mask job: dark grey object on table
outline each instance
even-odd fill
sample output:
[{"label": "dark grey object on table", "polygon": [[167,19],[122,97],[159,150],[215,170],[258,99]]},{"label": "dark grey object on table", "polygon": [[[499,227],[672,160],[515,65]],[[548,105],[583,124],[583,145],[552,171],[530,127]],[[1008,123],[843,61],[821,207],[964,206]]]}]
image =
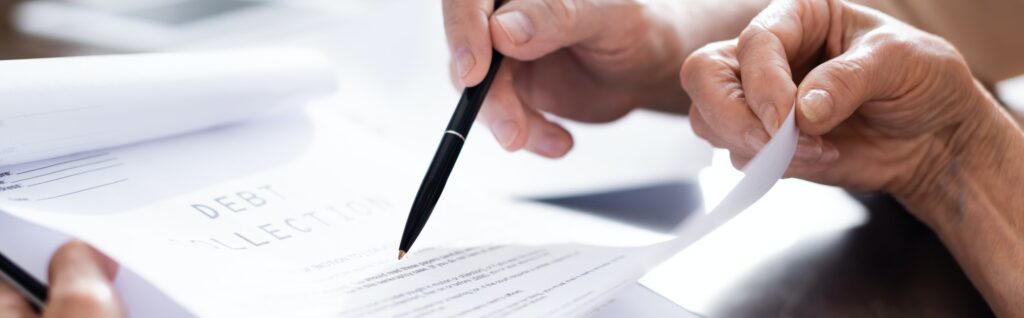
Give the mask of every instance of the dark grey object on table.
[{"label": "dark grey object on table", "polygon": [[[751,275],[746,275],[724,293],[729,297],[715,300],[704,313],[709,317],[990,317],[994,315],[952,257],[932,231],[909,214],[897,201],[885,194],[856,195],[868,212],[868,221],[860,226],[804,239],[771,256]],[[687,215],[684,211],[691,211],[700,204],[699,186],[690,183],[662,184],[580,196],[540,199],[536,201],[570,208],[585,213],[594,214],[658,231],[669,231]],[[828,207],[823,207],[822,213],[828,213]]]}]

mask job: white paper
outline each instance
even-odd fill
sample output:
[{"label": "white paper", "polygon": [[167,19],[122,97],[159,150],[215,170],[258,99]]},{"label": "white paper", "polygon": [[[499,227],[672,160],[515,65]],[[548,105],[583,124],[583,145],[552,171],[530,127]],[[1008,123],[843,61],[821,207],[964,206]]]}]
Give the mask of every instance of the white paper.
[{"label": "white paper", "polygon": [[1014,110],[1019,114],[1024,114],[1024,75],[1021,75],[996,83],[995,88],[997,94],[1001,100],[1005,102],[1006,106]]},{"label": "white paper", "polygon": [[[151,292],[132,293],[126,304],[133,315],[143,317],[170,316],[166,308],[175,304],[201,316],[476,316],[572,316],[587,313],[633,281],[647,267],[639,252],[669,237],[583,214],[472,193],[446,192],[424,233],[405,260],[396,261],[398,238],[421,173],[405,173],[411,159],[337,120],[339,116],[319,113],[311,117],[295,116],[128,147],[2,168],[4,172],[40,175],[64,169],[72,159],[118,165],[93,172],[83,166],[44,177],[55,181],[0,193],[3,213],[87,240],[119,261],[125,272],[118,277],[118,287]],[[39,241],[45,246],[4,245],[0,247],[42,280],[48,256],[62,240]],[[1,231],[0,242],[13,242],[33,236],[24,233]],[[153,295],[151,285],[167,296]]]},{"label": "white paper", "polygon": [[651,290],[639,284],[635,284],[621,291],[614,299],[603,305],[590,314],[592,318],[648,317],[700,318],[701,317],[689,311]]},{"label": "white paper", "polygon": [[314,51],[298,49],[251,49],[230,51],[121,55],[0,61],[0,137],[0,165],[9,165],[120,145],[198,130],[257,116],[278,109],[302,105],[310,99],[333,91],[336,87],[335,70],[326,58]]},{"label": "white paper", "polygon": [[729,192],[720,202],[714,204],[712,209],[705,208],[706,213],[695,213],[678,228],[674,232],[678,237],[665,244],[665,249],[677,251],[682,250],[726,223],[744,211],[762,197],[782,178],[792,159],[798,143],[799,131],[795,123],[795,109],[791,109],[789,114],[773,137],[768,142],[743,169],[744,176]]},{"label": "white paper", "polygon": [[[672,231],[675,237],[660,243],[637,249],[636,256],[632,259],[634,266],[642,268],[633,279],[638,280],[645,273],[703,238],[740,214],[762,197],[775,185],[784,174],[790,163],[797,147],[799,131],[795,123],[795,110],[791,109],[790,113],[777,132],[765,146],[743,169],[744,177],[737,182],[721,202],[716,203],[709,209],[706,201],[700,212],[691,214],[679,227]],[[677,282],[682,285],[687,282]]]},{"label": "white paper", "polygon": [[[319,114],[311,124],[308,117],[296,116],[135,146],[2,168],[8,176],[26,172],[48,182],[0,193],[4,213],[87,240],[121,262],[123,271],[117,283],[121,291],[134,290],[126,304],[136,316],[159,316],[185,311],[201,315],[292,316],[529,315],[581,315],[606,302],[652,267],[739,213],[743,207],[715,208],[712,213],[689,221],[677,238],[665,241],[667,237],[594,217],[487,196],[451,193],[441,202],[430,225],[405,261],[395,262],[398,234],[411,198],[400,195],[413,193],[420,174],[396,173],[409,165],[401,154],[375,143],[373,138],[331,120],[338,116]],[[734,191],[752,203],[778,178],[792,152],[796,134],[791,115],[775,138],[745,170],[748,175]],[[32,245],[5,245],[1,247],[39,279],[43,279],[48,256],[66,237],[59,234],[48,240],[34,240]],[[32,236],[17,222],[5,222],[13,230],[0,232],[0,242],[15,242]],[[77,167],[79,162],[104,164],[109,168]]]},{"label": "white paper", "polygon": [[[861,226],[870,216],[865,207],[840,188],[826,187],[808,181],[792,178],[781,180],[763,197],[745,211],[721,227],[652,269],[639,280],[641,284],[691,311],[710,317],[719,312],[727,312],[744,284],[756,281],[772,268],[765,267],[800,245],[816,246],[835,234]],[[723,197],[743,174],[733,168],[728,150],[717,151],[713,165],[701,175],[701,188],[705,195]]]}]

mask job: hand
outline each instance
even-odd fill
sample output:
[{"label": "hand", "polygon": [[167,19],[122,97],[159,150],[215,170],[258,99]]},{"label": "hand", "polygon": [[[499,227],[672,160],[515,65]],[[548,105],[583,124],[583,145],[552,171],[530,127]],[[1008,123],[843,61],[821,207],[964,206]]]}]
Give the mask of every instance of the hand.
[{"label": "hand", "polygon": [[940,162],[938,155],[948,156],[951,139],[985,122],[973,119],[996,108],[974,79],[960,54],[949,43],[868,8],[841,1],[788,0],[775,2],[755,18],[736,40],[709,45],[687,59],[681,71],[681,82],[695,103],[690,112],[695,132],[716,146],[729,149],[735,166],[743,166],[767,141],[795,104],[797,123],[802,133],[796,155],[786,175],[859,190],[880,190],[909,195],[915,192]]},{"label": "hand", "polygon": [[[43,317],[123,317],[124,314],[111,284],[111,280],[117,270],[117,264],[91,247],[79,241],[73,241],[62,246],[53,257],[50,264],[49,278],[50,284],[49,299]],[[5,282],[0,280],[0,317],[33,317],[37,316],[28,303],[21,295]]]},{"label": "hand", "polygon": [[505,149],[514,151],[524,148],[546,157],[561,157],[573,146],[572,136],[563,127],[545,118],[544,112],[584,122],[606,122],[620,117],[640,106],[668,105],[684,109],[687,100],[679,85],[676,71],[688,53],[673,22],[686,17],[667,18],[664,11],[638,1],[620,0],[512,0],[494,11],[494,0],[444,0],[445,27],[452,57],[452,75],[458,86],[474,86],[485,77],[491,57],[492,47],[507,56],[483,106],[479,117]]}]

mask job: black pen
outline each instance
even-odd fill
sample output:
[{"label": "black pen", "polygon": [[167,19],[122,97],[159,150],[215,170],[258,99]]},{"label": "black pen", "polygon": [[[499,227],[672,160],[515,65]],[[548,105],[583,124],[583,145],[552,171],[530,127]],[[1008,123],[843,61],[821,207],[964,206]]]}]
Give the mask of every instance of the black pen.
[{"label": "black pen", "polygon": [[422,182],[409,214],[399,247],[399,261],[407,253],[423,229],[437,202],[443,190],[468,135],[470,129],[479,111],[487,93],[500,67],[503,56],[494,49],[488,71],[482,82],[475,86],[465,89],[446,130],[438,149]]},{"label": "black pen", "polygon": [[47,286],[34,278],[28,273],[20,268],[16,264],[1,253],[0,254],[0,280],[5,281],[26,298],[30,304],[37,312],[42,309],[48,296]]}]

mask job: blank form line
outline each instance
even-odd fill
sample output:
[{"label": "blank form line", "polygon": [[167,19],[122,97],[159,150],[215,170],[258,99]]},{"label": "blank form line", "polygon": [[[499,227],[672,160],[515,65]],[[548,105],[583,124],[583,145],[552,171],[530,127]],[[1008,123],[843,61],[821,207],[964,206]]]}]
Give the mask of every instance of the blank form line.
[{"label": "blank form line", "polygon": [[29,173],[40,170],[57,166],[69,163],[90,159],[110,154],[106,152],[97,154],[93,155],[89,155],[81,158],[69,160],[49,165],[26,171],[18,172],[17,175],[20,175],[25,173]]},{"label": "blank form line", "polygon": [[101,135],[110,134],[117,132],[117,130],[104,130],[102,131],[98,131],[86,133],[82,133],[70,136],[57,137],[53,138],[32,141],[21,144],[21,147],[25,147],[43,144],[46,144],[60,142],[65,142],[71,140],[90,138]]},{"label": "blank form line", "polygon": [[106,166],[77,173],[57,178],[28,185],[28,187],[34,187],[34,186],[48,183],[80,175],[84,174],[103,170],[123,165],[123,163],[118,163]]},{"label": "blank form line", "polygon": [[37,156],[42,153],[46,157],[51,157],[56,154],[73,153],[79,153],[84,152],[84,150],[104,148],[105,146],[100,140],[92,140],[90,141],[67,145],[59,145],[47,148],[21,152],[20,155],[27,157]]},{"label": "blank form line", "polygon": [[54,174],[83,167],[89,166],[112,161],[118,158],[109,158],[103,160],[74,166],[58,170],[35,176],[13,181],[10,183],[16,183],[25,181]]},{"label": "blank form line", "polygon": [[102,105],[88,105],[90,106],[85,106],[63,109],[48,111],[44,112],[30,113],[13,116],[8,119],[15,119],[36,117],[41,116],[58,114],[62,113],[79,111],[102,107]]},{"label": "blank form line", "polygon": [[79,190],[72,192],[46,198],[36,199],[36,201],[44,201],[63,197],[80,193],[87,191],[96,189],[112,185],[123,182],[128,180],[127,177],[126,179],[122,179],[108,183],[95,186]]}]

